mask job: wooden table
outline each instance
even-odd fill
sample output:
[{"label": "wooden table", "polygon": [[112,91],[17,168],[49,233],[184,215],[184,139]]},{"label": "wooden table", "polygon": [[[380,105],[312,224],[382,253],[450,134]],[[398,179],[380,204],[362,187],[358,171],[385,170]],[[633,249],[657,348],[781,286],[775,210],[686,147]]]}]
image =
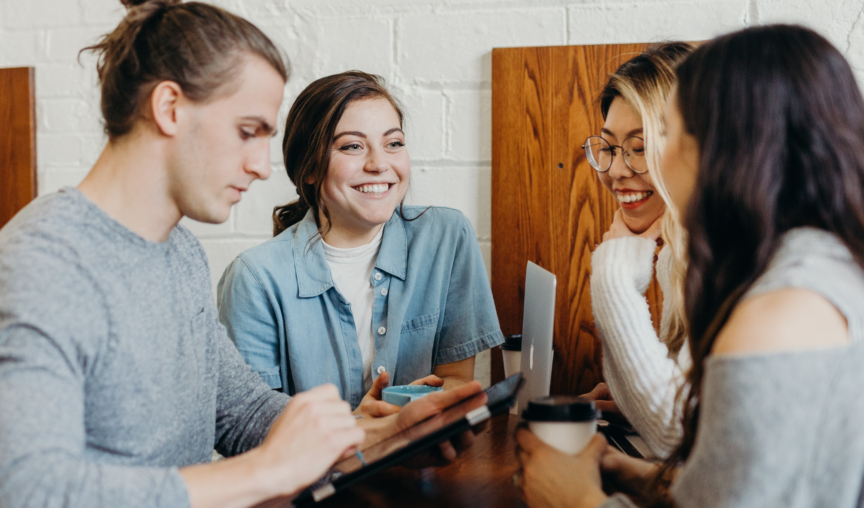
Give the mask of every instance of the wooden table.
[{"label": "wooden table", "polygon": [[513,486],[512,478],[519,468],[515,453],[515,434],[518,418],[514,415],[505,414],[493,418],[486,429],[476,436],[473,446],[452,463],[444,467],[415,470],[402,467],[391,468],[321,503],[320,507],[432,507],[437,508],[460,507],[470,508],[503,507],[523,507],[520,490]]}]

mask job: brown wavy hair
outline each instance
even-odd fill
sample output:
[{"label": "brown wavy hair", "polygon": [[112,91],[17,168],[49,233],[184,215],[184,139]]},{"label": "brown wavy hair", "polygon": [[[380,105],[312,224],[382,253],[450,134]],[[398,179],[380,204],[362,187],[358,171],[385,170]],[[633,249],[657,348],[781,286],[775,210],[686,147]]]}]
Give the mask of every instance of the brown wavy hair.
[{"label": "brown wavy hair", "polygon": [[[347,107],[355,101],[379,98],[388,100],[398,115],[401,127],[404,120],[404,114],[398,102],[385,87],[383,78],[359,71],[349,71],[318,79],[304,89],[293,104],[288,114],[283,141],[283,157],[288,176],[296,188],[298,199],[285,205],[275,207],[273,212],[274,236],[302,220],[309,210],[313,210],[320,237],[324,236],[329,228],[329,213],[321,198],[321,188],[326,177],[329,166],[332,141],[336,127]],[[321,213],[328,221],[323,227],[319,219]]]},{"label": "brown wavy hair", "polygon": [[684,439],[664,466],[664,477],[692,454],[698,427],[705,359],[709,356],[717,336],[741,298],[765,270],[786,231],[803,226],[819,228],[837,236],[864,269],[864,102],[849,64],[837,49],[816,32],[799,26],[773,25],[746,29],[716,39],[698,48],[677,70],[678,85],[677,104],[686,131],[696,139],[700,153],[696,184],[686,212],[689,263],[685,284],[686,306],[693,366],[687,376],[688,385],[683,419]]},{"label": "brown wavy hair", "polygon": [[98,56],[97,69],[101,90],[101,109],[106,134],[113,140],[130,132],[138,119],[147,114],[146,105],[152,90],[162,81],[176,82],[189,99],[199,102],[206,102],[231,89],[242,69],[241,60],[245,55],[254,55],[266,60],[286,82],[289,73],[287,61],[268,37],[247,20],[214,6],[198,2],[183,3],[179,0],[120,0],[128,10],[126,16],[112,32],[105,35],[94,45],[80,50],[93,52]]}]

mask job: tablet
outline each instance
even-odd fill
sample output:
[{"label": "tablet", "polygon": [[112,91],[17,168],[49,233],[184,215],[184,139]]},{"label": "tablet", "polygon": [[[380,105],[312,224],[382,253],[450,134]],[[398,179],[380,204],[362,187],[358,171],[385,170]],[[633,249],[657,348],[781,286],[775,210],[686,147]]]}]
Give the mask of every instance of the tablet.
[{"label": "tablet", "polygon": [[485,390],[486,399],[480,394],[470,397],[415,425],[382,441],[363,449],[362,456],[353,456],[336,463],[327,477],[302,493],[294,502],[295,507],[300,507],[312,505],[378,472],[398,464],[445,441],[454,436],[468,430],[493,416],[507,412],[510,406],[514,404],[517,394],[523,383],[522,374],[516,374]]}]

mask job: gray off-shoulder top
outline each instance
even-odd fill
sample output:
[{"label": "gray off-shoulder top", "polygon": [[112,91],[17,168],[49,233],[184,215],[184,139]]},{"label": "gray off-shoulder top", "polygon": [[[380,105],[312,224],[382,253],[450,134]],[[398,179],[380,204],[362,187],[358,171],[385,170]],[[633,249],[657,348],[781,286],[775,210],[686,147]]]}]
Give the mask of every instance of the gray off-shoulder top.
[{"label": "gray off-shoulder top", "polygon": [[[800,287],[818,292],[834,304],[848,320],[851,345],[803,351],[735,356],[711,356],[706,360],[700,419],[694,450],[671,487],[677,506],[706,508],[737,507],[864,507],[864,339],[864,274],[841,241],[825,231],[801,227],[786,234],[766,273],[754,284],[747,296],[787,287]],[[603,508],[635,506],[620,493],[603,504]]]}]

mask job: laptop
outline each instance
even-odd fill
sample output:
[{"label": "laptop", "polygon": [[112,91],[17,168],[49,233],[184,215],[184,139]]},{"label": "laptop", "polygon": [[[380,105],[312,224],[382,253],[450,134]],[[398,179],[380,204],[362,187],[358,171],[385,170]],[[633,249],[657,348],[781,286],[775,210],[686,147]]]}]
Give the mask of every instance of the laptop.
[{"label": "laptop", "polygon": [[525,294],[523,312],[521,369],[525,382],[517,401],[517,414],[527,407],[527,402],[532,399],[549,395],[553,356],[553,336],[557,279],[554,274],[529,261],[526,270]]},{"label": "laptop", "polygon": [[[544,397],[550,395],[551,373],[554,354],[553,338],[556,289],[556,275],[529,261],[526,270],[525,295],[523,313],[521,372],[526,381],[518,397],[514,414],[520,414],[523,409],[527,407],[527,402],[535,398]],[[650,457],[647,445],[631,428],[614,425],[604,421],[599,430],[606,436],[609,443],[628,455],[639,458]]]}]

